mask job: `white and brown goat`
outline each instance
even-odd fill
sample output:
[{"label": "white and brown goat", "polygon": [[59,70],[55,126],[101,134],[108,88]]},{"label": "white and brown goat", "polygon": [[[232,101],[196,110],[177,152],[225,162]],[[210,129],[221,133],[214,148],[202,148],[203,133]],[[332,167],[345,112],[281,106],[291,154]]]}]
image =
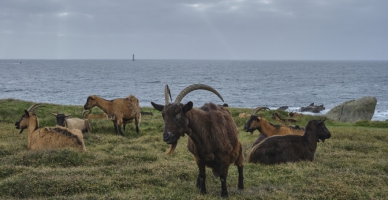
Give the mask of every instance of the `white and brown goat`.
[{"label": "white and brown goat", "polygon": [[221,197],[228,197],[227,185],[226,184],[229,166],[233,163],[237,166],[238,172],[238,188],[243,190],[243,158],[242,146],[238,138],[238,132],[237,127],[229,111],[224,106],[220,106],[212,103],[208,103],[199,108],[194,108],[191,101],[185,104],[180,103],[184,96],[194,90],[202,89],[210,91],[214,93],[222,100],[223,100],[220,94],[210,86],[202,84],[195,84],[189,86],[180,92],[174,103],[169,103],[169,95],[171,97],[167,84],[165,88],[165,106],[151,102],[152,106],[157,110],[162,111],[162,114],[164,122],[163,139],[167,144],[172,144],[169,153],[174,151],[177,145],[178,139],[186,134],[188,135],[188,142],[187,146],[190,152],[194,155],[199,171],[196,185],[200,190],[201,195],[206,193],[206,175],[205,170],[206,166],[211,168],[215,176],[220,178],[221,182]]},{"label": "white and brown goat", "polygon": [[81,131],[82,133],[86,133],[91,131],[91,127],[89,122],[87,119],[73,118],[67,118],[71,115],[69,113],[69,115],[61,113],[52,113],[56,118],[57,125],[59,126],[66,127],[72,130],[73,129],[77,129]]},{"label": "white and brown goat", "polygon": [[20,129],[20,135],[24,129],[28,129],[28,149],[31,150],[49,149],[58,148],[64,148],[71,147],[82,150],[86,150],[83,138],[82,132],[78,130],[71,130],[67,128],[63,127],[39,127],[39,122],[38,117],[34,114],[34,110],[41,106],[38,104],[33,104],[29,109],[25,110],[20,120],[15,123],[16,129]]}]

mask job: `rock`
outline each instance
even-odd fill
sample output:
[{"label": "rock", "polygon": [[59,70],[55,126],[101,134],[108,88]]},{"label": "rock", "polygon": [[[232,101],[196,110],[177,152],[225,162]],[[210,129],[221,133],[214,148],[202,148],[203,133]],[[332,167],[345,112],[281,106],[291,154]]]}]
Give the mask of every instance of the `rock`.
[{"label": "rock", "polygon": [[301,107],[301,112],[309,112],[318,113],[323,110],[325,110],[325,108],[323,104],[321,105],[315,106],[314,103],[311,103],[309,106],[305,107]]},{"label": "rock", "polygon": [[360,99],[347,101],[335,107],[328,112],[327,112],[325,116],[333,120],[335,120],[345,122],[355,122],[361,120],[371,120],[374,114],[376,105],[378,100],[374,97],[370,96],[366,96],[361,98]]},{"label": "rock", "polygon": [[278,110],[283,110],[284,111],[288,109],[290,107],[286,106],[282,106],[277,109]]}]

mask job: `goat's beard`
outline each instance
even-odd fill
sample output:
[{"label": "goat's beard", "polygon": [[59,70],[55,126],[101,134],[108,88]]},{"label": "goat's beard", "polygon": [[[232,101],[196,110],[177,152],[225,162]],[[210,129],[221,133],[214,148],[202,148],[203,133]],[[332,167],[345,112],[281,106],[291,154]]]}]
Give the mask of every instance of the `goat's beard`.
[{"label": "goat's beard", "polygon": [[172,143],[169,151],[167,154],[169,154],[173,153],[176,148],[177,144],[177,140],[176,142]]}]

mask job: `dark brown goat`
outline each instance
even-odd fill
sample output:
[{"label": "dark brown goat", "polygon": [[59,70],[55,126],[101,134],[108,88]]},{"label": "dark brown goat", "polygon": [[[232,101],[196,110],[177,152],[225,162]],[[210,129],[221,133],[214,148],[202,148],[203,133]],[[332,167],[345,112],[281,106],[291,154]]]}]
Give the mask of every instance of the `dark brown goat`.
[{"label": "dark brown goat", "polygon": [[276,119],[275,120],[280,122],[283,123],[296,123],[297,121],[296,119],[288,118],[281,118],[279,114],[275,112],[275,113],[272,114],[272,119]]},{"label": "dark brown goat", "polygon": [[276,164],[290,162],[297,162],[303,160],[309,161],[313,161],[315,152],[317,147],[317,142],[319,142],[319,138],[323,143],[325,139],[331,138],[331,132],[325,127],[324,121],[318,120],[312,120],[308,122],[305,128],[306,130],[303,136],[296,135],[276,136],[266,138],[265,140],[258,144],[253,147],[248,154],[248,162],[256,163],[269,164]]},{"label": "dark brown goat", "polygon": [[166,104],[162,105],[151,102],[152,106],[157,110],[162,111],[164,122],[163,140],[168,144],[171,144],[169,154],[175,150],[179,138],[185,134],[189,135],[187,147],[194,156],[199,170],[196,186],[200,189],[201,194],[206,194],[206,184],[205,186],[206,177],[205,166],[212,168],[213,174],[221,179],[221,197],[228,197],[227,186],[226,184],[229,166],[233,163],[237,166],[239,175],[238,182],[238,188],[243,190],[243,163],[244,157],[242,151],[242,146],[238,138],[238,130],[229,111],[224,107],[212,103],[208,103],[199,108],[193,108],[193,104],[190,100],[187,104],[180,103],[184,96],[194,90],[202,89],[211,91],[217,95],[222,100],[221,95],[214,89],[209,86],[201,84],[194,84],[184,89],[177,97],[174,103],[168,103],[170,93],[167,84],[165,88],[165,96]]},{"label": "dark brown goat", "polygon": [[301,127],[297,126],[275,125],[267,121],[265,118],[253,115],[252,115],[244,127],[245,131],[247,132],[251,132],[251,134],[257,129],[260,133],[259,137],[257,139],[253,144],[252,146],[253,146],[259,143],[265,139],[265,138],[276,135],[287,135],[291,134],[296,135],[303,135],[305,131],[305,129]]}]

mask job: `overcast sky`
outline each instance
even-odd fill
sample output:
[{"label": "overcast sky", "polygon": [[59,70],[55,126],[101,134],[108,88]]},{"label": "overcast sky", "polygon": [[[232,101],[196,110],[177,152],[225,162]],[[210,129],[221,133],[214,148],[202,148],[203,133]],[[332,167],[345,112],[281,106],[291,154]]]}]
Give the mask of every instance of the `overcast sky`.
[{"label": "overcast sky", "polygon": [[0,0],[0,59],[131,59],[133,54],[139,59],[212,59],[263,60],[388,60],[388,0],[139,0],[135,1],[127,0]]}]

